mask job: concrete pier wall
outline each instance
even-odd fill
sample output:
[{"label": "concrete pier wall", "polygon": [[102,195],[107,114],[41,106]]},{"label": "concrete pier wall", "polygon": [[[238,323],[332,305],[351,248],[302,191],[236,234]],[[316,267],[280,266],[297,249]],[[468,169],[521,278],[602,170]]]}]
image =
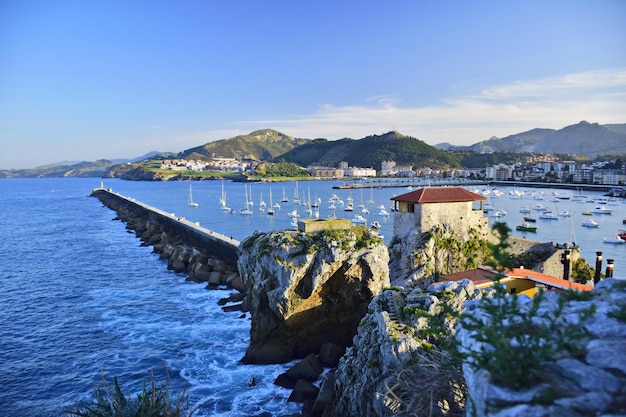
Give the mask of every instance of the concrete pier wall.
[{"label": "concrete pier wall", "polygon": [[236,265],[238,257],[237,253],[240,242],[222,234],[205,228],[194,222],[156,208],[114,192],[109,188],[101,188],[92,189],[92,196],[96,197],[107,207],[118,212],[122,207],[141,216],[146,220],[160,225],[166,233],[183,237],[185,244],[202,248],[208,253],[228,264]]}]

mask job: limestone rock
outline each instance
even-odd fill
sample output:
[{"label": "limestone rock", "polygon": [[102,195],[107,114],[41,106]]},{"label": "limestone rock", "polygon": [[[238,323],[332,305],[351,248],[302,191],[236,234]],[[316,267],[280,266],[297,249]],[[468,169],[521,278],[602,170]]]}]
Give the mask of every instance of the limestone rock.
[{"label": "limestone rock", "polygon": [[[626,327],[619,313],[626,303],[626,282],[606,278],[590,294],[573,296],[546,293],[535,307],[533,302],[524,302],[521,297],[517,315],[508,318],[500,332],[518,324],[532,307],[534,312],[532,319],[534,325],[532,334],[520,333],[524,344],[515,345],[511,339],[511,346],[536,346],[535,333],[542,334],[542,344],[554,344],[562,337],[572,349],[565,349],[563,344],[555,346],[559,355],[552,359],[547,355],[533,357],[533,363],[526,363],[526,374],[534,374],[539,382],[527,388],[521,388],[517,391],[497,385],[493,376],[486,370],[477,368],[467,361],[462,365],[474,413],[483,416],[543,415],[547,416],[626,415]],[[460,325],[456,336],[465,352],[476,353],[494,351],[487,341],[483,341],[476,329]],[[488,324],[491,320],[488,312],[478,304],[467,309],[468,314],[473,314]],[[545,326],[548,335],[556,335],[553,340],[546,340],[545,333],[541,333],[541,326]],[[513,327],[512,334],[519,331],[518,327]],[[517,353],[515,357],[524,357],[523,353]],[[537,348],[533,348],[533,353],[537,354]],[[543,400],[537,405],[538,397]],[[471,415],[469,408],[466,415]]]},{"label": "limestone rock", "polygon": [[476,228],[454,229],[449,225],[444,224],[427,231],[421,232],[413,227],[400,238],[396,239],[390,249],[390,280],[393,285],[408,287],[418,286],[425,289],[441,274],[448,274],[458,272],[477,267],[482,263],[487,253],[485,243],[494,241],[494,236]]},{"label": "limestone rock", "polygon": [[[432,415],[457,415],[461,412],[465,396],[462,375],[457,371],[447,369],[442,365],[444,357],[437,349],[433,349],[421,332],[429,326],[417,312],[428,312],[446,317],[440,306],[444,303],[454,306],[463,306],[465,301],[483,296],[468,279],[460,282],[446,283],[423,291],[416,288],[409,290],[400,289],[386,290],[371,302],[366,316],[361,322],[352,347],[348,348],[334,374],[335,381],[335,396],[331,415],[348,417],[373,416],[421,415],[414,412],[420,407],[412,405],[420,402],[423,408],[432,411]],[[445,322],[450,329],[454,326],[455,322]]]},{"label": "limestone rock", "polygon": [[323,231],[312,233],[285,231],[254,234],[244,241],[239,248],[239,272],[248,294],[247,302],[252,318],[250,345],[243,359],[244,363],[280,363],[318,352],[324,343],[330,342],[347,347],[356,333],[358,322],[365,315],[369,301],[385,287],[389,286],[388,251],[380,239],[370,235],[366,228],[356,227],[346,231]]}]

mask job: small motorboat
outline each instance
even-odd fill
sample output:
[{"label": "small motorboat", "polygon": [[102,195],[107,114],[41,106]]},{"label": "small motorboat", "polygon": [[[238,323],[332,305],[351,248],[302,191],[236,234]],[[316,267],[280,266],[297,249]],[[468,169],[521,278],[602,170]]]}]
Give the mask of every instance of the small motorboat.
[{"label": "small motorboat", "polygon": [[623,239],[617,235],[615,237],[611,238],[604,238],[604,243],[611,244],[622,244],[626,243],[626,240]]},{"label": "small motorboat", "polygon": [[581,226],[592,228],[597,228],[599,227],[599,223],[595,222],[593,219],[589,219],[581,224],[583,225]]},{"label": "small motorboat", "polygon": [[593,213],[591,211],[587,210],[588,211],[584,211],[583,210],[582,215],[589,216],[593,216]]},{"label": "small motorboat", "polygon": [[537,230],[537,226],[530,225],[529,223],[524,222],[520,225],[516,226],[516,230],[520,231],[531,232],[536,232]]},{"label": "small motorboat", "polygon": [[604,206],[598,206],[591,210],[592,213],[597,214],[610,214],[612,213],[612,209],[610,209]]},{"label": "small motorboat", "polygon": [[541,219],[554,220],[558,220],[558,216],[557,215],[550,212],[551,211],[547,211],[543,213],[538,217]]},{"label": "small motorboat", "polygon": [[526,216],[524,216],[523,219],[525,222],[534,223],[536,222],[536,219],[532,217]]},{"label": "small motorboat", "polygon": [[374,221],[371,225],[372,228],[376,229],[380,229],[382,227],[380,223],[378,221]]}]

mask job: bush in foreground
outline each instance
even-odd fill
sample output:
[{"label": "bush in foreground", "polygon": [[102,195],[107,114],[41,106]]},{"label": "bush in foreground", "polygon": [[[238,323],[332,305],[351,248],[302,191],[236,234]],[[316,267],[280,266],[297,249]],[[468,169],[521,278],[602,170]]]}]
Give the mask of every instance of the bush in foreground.
[{"label": "bush in foreground", "polygon": [[137,394],[135,399],[131,394],[124,395],[115,376],[112,387],[103,374],[101,384],[94,388],[94,399],[92,403],[79,406],[75,406],[74,410],[66,411],[67,416],[86,417],[192,417],[194,411],[190,408],[187,396],[184,391],[175,398],[171,392],[169,374],[165,383],[156,383],[153,372],[151,370],[149,385],[145,380],[141,392]]}]

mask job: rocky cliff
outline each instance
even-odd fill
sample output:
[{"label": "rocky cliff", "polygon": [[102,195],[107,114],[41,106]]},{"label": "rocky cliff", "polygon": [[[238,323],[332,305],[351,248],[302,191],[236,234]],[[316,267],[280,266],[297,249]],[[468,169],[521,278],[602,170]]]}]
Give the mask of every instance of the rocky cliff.
[{"label": "rocky cliff", "polygon": [[437,338],[425,316],[431,315],[439,318],[441,325],[440,331],[450,331],[455,322],[448,318],[444,305],[460,312],[466,300],[480,298],[482,293],[468,280],[459,283],[455,282],[432,286],[425,290],[386,290],[370,304],[367,315],[362,321],[353,344],[342,358],[335,374],[335,401],[331,407],[333,416],[403,416],[407,415],[458,416],[464,413],[466,390],[460,370],[448,364],[445,352],[436,346]]},{"label": "rocky cliff", "polygon": [[317,353],[323,344],[329,342],[344,346],[350,345],[360,320],[365,314],[370,300],[389,284],[388,250],[379,238],[373,235],[364,227],[354,227],[347,230],[332,230],[309,233],[288,230],[268,233],[255,233],[240,244],[238,268],[247,290],[247,306],[252,317],[250,344],[243,359],[244,363],[278,363],[304,357],[311,353]]},{"label": "rocky cliff", "polygon": [[[548,293],[534,299],[496,295],[477,290],[469,280],[431,285],[425,290],[387,289],[372,301],[350,348],[341,359],[337,368],[320,384],[321,388],[316,404],[320,402],[322,394],[326,397],[324,416],[378,416],[444,416],[448,417],[475,416],[621,416],[626,414],[626,283],[620,280],[606,279],[590,293]],[[333,398],[323,389],[327,381],[334,381]],[[313,409],[308,415],[323,415]]]},{"label": "rocky cliff", "polygon": [[407,227],[404,235],[394,238],[390,247],[390,279],[392,284],[407,287],[419,286],[425,288],[431,283],[437,280],[440,274],[449,274],[474,268],[482,264],[489,255],[490,251],[487,245],[496,241],[495,236],[480,229],[469,226],[464,228],[454,228],[447,224],[442,225],[422,233],[414,228]]},{"label": "rocky cliff", "polygon": [[601,416],[626,416],[626,282],[609,278],[600,282],[593,291],[583,294],[546,292],[544,296],[531,299],[521,295],[515,305],[510,297],[490,302],[487,297],[480,302],[468,303],[466,311],[471,320],[463,320],[456,335],[467,358],[462,365],[468,390],[467,416]]}]

